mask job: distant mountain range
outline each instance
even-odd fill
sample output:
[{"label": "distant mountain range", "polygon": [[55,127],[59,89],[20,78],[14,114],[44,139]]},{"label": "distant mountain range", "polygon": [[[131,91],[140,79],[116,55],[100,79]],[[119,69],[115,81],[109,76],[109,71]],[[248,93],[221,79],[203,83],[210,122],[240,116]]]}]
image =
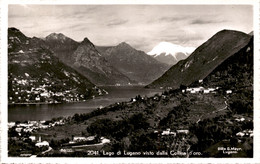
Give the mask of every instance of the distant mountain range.
[{"label": "distant mountain range", "polygon": [[[53,55],[59,59],[65,64],[73,68],[90,80],[93,83],[97,85],[115,85],[148,84],[160,76],[169,68],[166,64],[159,62],[141,51],[135,49],[126,43],[122,43],[117,46],[112,46],[106,47],[96,46],[86,37],[82,42],[78,42],[60,33],[53,33],[42,39],[35,37],[31,38],[31,44],[27,46],[28,48],[37,47],[42,47],[53,51]],[[20,34],[22,39],[25,37],[24,34]],[[17,44],[18,48],[20,46],[18,42]]]},{"label": "distant mountain range", "polygon": [[177,63],[179,61],[187,58],[195,49],[196,48],[190,47],[183,47],[179,45],[174,44],[169,42],[160,42],[159,44],[155,46],[152,50],[147,53],[148,55],[152,56],[159,61],[163,63],[165,63],[172,66],[173,65]]},{"label": "distant mountain range", "polygon": [[[15,58],[20,55],[18,63],[22,63],[22,58],[31,61],[23,56],[27,56],[33,52],[46,54],[50,55],[54,62],[62,63],[62,67],[68,67],[74,71],[80,76],[84,76],[92,88],[95,85],[118,85],[141,84],[149,84],[148,87],[158,88],[159,87],[168,87],[177,88],[181,85],[187,86],[201,79],[204,79],[222,63],[248,45],[253,33],[247,34],[241,32],[229,30],[223,30],[219,32],[199,47],[190,55],[194,48],[189,47],[183,47],[166,42],[162,42],[155,47],[147,54],[144,52],[135,49],[128,44],[124,42],[116,46],[95,46],[87,37],[81,42],[77,42],[70,38],[60,33],[53,33],[42,39],[36,37],[30,38],[26,36],[16,28],[8,28],[8,50],[10,58],[9,64],[13,65],[16,61],[10,56],[14,54]],[[41,61],[40,56],[32,55],[32,60]],[[34,65],[30,65],[32,71]],[[56,68],[59,70],[62,68]]]},{"label": "distant mountain range", "polygon": [[55,52],[56,56],[60,59],[66,64],[71,66],[82,74],[86,77],[92,82],[97,85],[113,85],[117,84],[126,85],[135,82],[131,80],[126,76],[113,67],[96,49],[93,43],[86,38],[81,42],[79,43],[69,38],[62,34],[56,34],[54,33],[49,35],[45,38],[46,44]]},{"label": "distant mountain range", "polygon": [[169,67],[169,66],[160,62],[156,60],[152,57],[147,55],[145,52],[137,50],[132,47],[128,44],[124,42],[116,46],[112,47],[100,47],[102,46],[97,47],[97,48],[109,63],[111,63],[115,68],[128,77],[133,80],[138,82],[140,84],[147,84],[151,82],[163,74]]},{"label": "distant mountain range", "polygon": [[247,48],[248,48],[250,42],[252,38],[252,36],[241,32],[229,30],[222,30],[216,34],[203,44],[199,47],[186,59],[179,62],[175,65],[171,67],[168,71],[159,78],[152,83],[147,86],[154,88],[165,87],[178,88],[182,85],[188,86],[193,83],[201,79],[204,79],[211,73],[220,66],[220,65],[231,57]]}]

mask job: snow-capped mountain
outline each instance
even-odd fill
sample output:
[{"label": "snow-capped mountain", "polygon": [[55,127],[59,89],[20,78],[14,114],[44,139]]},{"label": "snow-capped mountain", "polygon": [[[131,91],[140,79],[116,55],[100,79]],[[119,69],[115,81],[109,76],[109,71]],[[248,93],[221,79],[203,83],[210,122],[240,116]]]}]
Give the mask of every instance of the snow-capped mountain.
[{"label": "snow-capped mountain", "polygon": [[147,53],[148,55],[152,56],[159,61],[170,65],[174,65],[175,64],[179,61],[187,58],[195,49],[194,47],[183,47],[179,45],[174,44],[169,42],[160,42],[159,44],[154,47],[151,51]]}]

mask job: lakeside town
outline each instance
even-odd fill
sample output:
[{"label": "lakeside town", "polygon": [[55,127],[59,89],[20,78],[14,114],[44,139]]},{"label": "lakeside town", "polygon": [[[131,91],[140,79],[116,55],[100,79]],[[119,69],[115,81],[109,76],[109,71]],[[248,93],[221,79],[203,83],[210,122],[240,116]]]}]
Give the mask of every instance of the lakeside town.
[{"label": "lakeside town", "polygon": [[[100,136],[100,134],[86,136],[83,132],[82,135],[77,136],[72,135],[71,138],[65,138],[57,144],[54,140],[44,139],[46,134],[43,134],[50,130],[71,124],[71,121],[76,120],[76,114],[71,118],[59,118],[48,121],[43,120],[41,121],[9,122],[8,125],[8,142],[11,147],[9,150],[9,154],[24,157],[47,156],[51,154],[62,154],[65,156],[71,154],[80,152],[86,155],[95,156],[112,156],[112,154],[102,154],[107,145],[113,144],[112,143],[113,138],[104,136]],[[225,117],[220,113],[229,111],[229,106],[227,102],[233,94],[232,90],[227,90],[223,91],[220,87],[210,88],[206,88],[199,86],[180,90],[178,94],[183,94],[187,96],[191,95],[198,96],[208,95],[208,96],[222,93],[225,98],[224,106],[221,108],[202,115],[197,117],[196,115],[192,116],[197,120],[193,122],[198,125],[209,116],[221,114],[222,118],[218,119],[218,123],[226,125],[230,128],[236,127],[235,134],[221,140],[221,142],[226,143],[234,142],[238,144],[253,138],[253,130],[251,126],[253,122],[252,118],[243,114],[236,114],[231,117]],[[190,133],[191,126],[179,126],[182,127],[187,127],[182,129],[171,129],[170,127],[166,128],[148,128],[146,133],[155,139],[154,143],[160,146],[163,142],[167,149],[161,151],[165,153],[158,153],[157,156],[194,157],[204,155],[200,152],[190,153],[192,145],[197,142],[199,138],[194,137],[194,129]],[[170,99],[170,95],[165,92],[160,95],[156,95],[149,98],[145,97],[138,97],[132,98],[129,102],[124,105],[128,106],[134,106],[144,101],[148,101],[151,99],[159,103]],[[16,153],[12,152],[15,145],[19,147],[16,143],[22,143],[26,145],[17,150],[15,147]],[[118,103],[110,106],[111,109],[121,105]],[[154,151],[149,156],[156,156]],[[118,156],[114,152],[113,156]],[[233,154],[239,153],[237,151]],[[98,110],[102,112],[102,109]],[[138,155],[144,155],[143,153]]]},{"label": "lakeside town", "polygon": [[[35,79],[31,77],[28,73],[25,73],[24,76],[19,76],[15,77],[10,81],[11,85],[10,84],[11,87],[9,93],[10,93],[8,98],[10,103],[13,104],[26,104],[45,103],[49,104],[67,102],[65,103],[74,102],[86,101],[86,98],[84,94],[79,94],[76,90],[75,88],[71,88],[71,87],[66,90],[60,88],[62,87],[66,87],[67,86],[66,82],[63,82],[61,87],[57,82],[53,81],[49,81],[46,77],[40,80],[37,78]],[[104,94],[108,94],[108,92],[103,89],[103,90],[100,89],[95,86],[92,89],[97,91],[99,97],[100,96]],[[70,76],[70,74],[64,70],[64,74],[66,74],[66,76]],[[95,98],[94,94],[91,98]],[[12,73],[10,73],[10,76],[12,76]]]}]

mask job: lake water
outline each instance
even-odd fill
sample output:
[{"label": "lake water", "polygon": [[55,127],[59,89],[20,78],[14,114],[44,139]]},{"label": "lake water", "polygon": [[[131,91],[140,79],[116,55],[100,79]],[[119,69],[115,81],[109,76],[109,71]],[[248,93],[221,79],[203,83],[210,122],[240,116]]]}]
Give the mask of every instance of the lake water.
[{"label": "lake water", "polygon": [[63,116],[67,117],[72,116],[76,113],[87,113],[92,111],[96,109],[101,106],[104,107],[117,102],[130,101],[130,99],[134,97],[139,94],[139,95],[143,96],[145,95],[149,97],[155,95],[156,93],[160,93],[163,91],[156,89],[147,89],[142,86],[122,86],[120,87],[111,86],[107,87],[101,87],[110,93],[107,95],[101,96],[94,99],[88,100],[85,102],[70,103],[62,104],[47,104],[25,105],[8,105],[8,122],[14,121],[39,120],[49,120],[52,118]]}]

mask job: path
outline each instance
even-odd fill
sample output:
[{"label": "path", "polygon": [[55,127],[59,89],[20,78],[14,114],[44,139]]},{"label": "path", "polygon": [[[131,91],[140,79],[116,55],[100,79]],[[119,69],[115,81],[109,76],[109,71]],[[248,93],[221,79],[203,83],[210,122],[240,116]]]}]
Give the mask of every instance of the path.
[{"label": "path", "polygon": [[[225,107],[211,112],[212,113],[219,112],[224,110],[227,109],[228,105],[226,99],[226,97],[224,97],[225,99],[224,104],[225,102]],[[196,123],[199,123],[201,121],[201,117],[204,115],[201,115],[197,121]],[[206,113],[209,114],[211,113]]]}]

